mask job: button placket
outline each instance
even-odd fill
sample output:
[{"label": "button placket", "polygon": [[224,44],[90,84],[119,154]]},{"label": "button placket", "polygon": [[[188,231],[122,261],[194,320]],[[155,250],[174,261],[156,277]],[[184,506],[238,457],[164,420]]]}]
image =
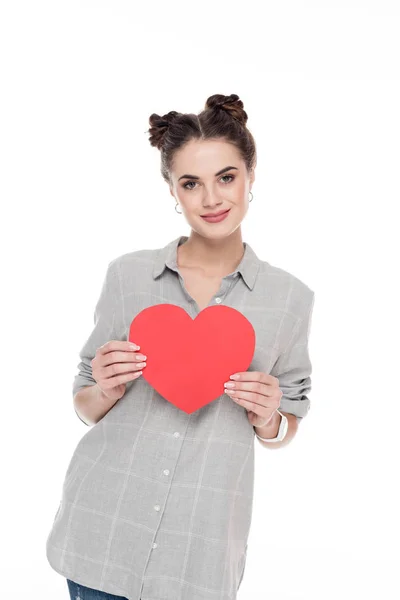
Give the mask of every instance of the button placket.
[{"label": "button placket", "polygon": [[228,280],[227,278],[223,278],[221,286],[217,296],[214,297],[216,303],[219,304],[223,302],[223,298],[225,297],[232,287],[236,277],[238,276],[238,273],[236,272],[233,277],[231,275]]},{"label": "button placket", "polygon": [[[158,512],[161,508],[159,504],[157,504],[153,506],[154,510]],[[170,470],[168,469],[164,469],[163,471],[164,475],[168,476],[170,474]],[[180,433],[176,431],[174,434],[173,434],[175,438],[179,438],[180,437]],[[152,545],[152,549],[156,549],[158,546],[158,545],[155,541]]]}]

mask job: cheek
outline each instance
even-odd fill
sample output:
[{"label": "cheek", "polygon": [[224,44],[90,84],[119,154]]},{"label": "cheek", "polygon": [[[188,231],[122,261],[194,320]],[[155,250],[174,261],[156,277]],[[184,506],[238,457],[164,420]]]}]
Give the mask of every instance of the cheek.
[{"label": "cheek", "polygon": [[246,187],[244,181],[240,181],[233,185],[230,191],[230,194],[236,198],[236,205],[241,206],[245,207],[246,203]]},{"label": "cheek", "polygon": [[180,205],[179,211],[180,210],[187,212],[193,210],[193,208],[196,204],[195,197],[194,195],[190,195],[190,192],[182,190],[181,190],[177,192],[177,199]]}]

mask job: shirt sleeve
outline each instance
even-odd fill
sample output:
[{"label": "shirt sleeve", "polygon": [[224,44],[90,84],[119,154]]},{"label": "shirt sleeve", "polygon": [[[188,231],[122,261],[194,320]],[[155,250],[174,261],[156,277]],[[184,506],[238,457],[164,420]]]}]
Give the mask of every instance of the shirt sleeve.
[{"label": "shirt sleeve", "polygon": [[[115,260],[109,263],[103,281],[99,297],[96,304],[94,312],[94,327],[86,341],[84,343],[79,353],[80,361],[77,366],[78,372],[74,377],[72,389],[73,397],[84,387],[96,384],[96,380],[93,378],[92,373],[91,361],[95,357],[96,351],[100,346],[113,339],[123,339],[120,333],[120,329],[117,325],[118,313],[118,308],[121,296],[119,285],[119,276]],[[75,411],[80,420],[87,425],[79,416],[75,408]]]},{"label": "shirt sleeve", "polygon": [[279,386],[282,391],[283,395],[281,399],[279,410],[295,415],[298,422],[307,415],[310,408],[310,400],[308,396],[311,390],[311,380],[312,366],[309,354],[309,341],[313,309],[316,293],[312,292],[311,299],[306,310],[306,314],[301,318],[296,327],[290,343],[287,349],[279,356],[270,373],[279,379]]}]

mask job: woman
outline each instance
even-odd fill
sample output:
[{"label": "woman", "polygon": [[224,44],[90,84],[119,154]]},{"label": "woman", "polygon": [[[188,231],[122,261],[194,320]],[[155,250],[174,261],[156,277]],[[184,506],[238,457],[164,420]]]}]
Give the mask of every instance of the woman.
[{"label": "woman", "polygon": [[[95,312],[95,327],[80,352],[79,372],[73,383],[74,407],[81,421],[92,426],[79,442],[66,471],[60,505],[46,543],[47,557],[51,567],[67,579],[71,598],[83,600],[126,598],[133,600],[234,600],[243,577],[252,512],[254,473],[254,435],[264,447],[277,448],[289,442],[308,410],[311,367],[307,344],[315,292],[295,276],[258,258],[248,243],[242,242],[240,225],[248,210],[249,194],[255,177],[256,149],[252,135],[246,126],[247,115],[238,96],[212,95],[199,115],[171,112],[162,117],[151,114],[150,143],[161,150],[161,172],[191,229],[190,236],[180,236],[162,248],[137,250],[113,259],[109,264]],[[142,309],[161,303],[170,303],[184,308],[193,319],[207,307],[222,303],[241,312],[252,324],[256,334],[256,348],[250,368],[228,382],[236,386],[190,415],[168,402],[141,377],[147,358],[128,342],[130,323]],[[207,217],[224,212],[220,218]]]}]

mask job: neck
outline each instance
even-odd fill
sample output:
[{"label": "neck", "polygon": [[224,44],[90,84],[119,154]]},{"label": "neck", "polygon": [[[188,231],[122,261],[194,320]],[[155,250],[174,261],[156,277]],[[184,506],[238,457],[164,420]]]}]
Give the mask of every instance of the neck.
[{"label": "neck", "polygon": [[223,273],[228,273],[234,270],[240,262],[244,253],[244,247],[240,227],[231,235],[222,239],[212,239],[201,236],[192,230],[191,235],[178,246],[178,265],[187,268],[198,268],[203,270],[210,275],[217,275]]}]

